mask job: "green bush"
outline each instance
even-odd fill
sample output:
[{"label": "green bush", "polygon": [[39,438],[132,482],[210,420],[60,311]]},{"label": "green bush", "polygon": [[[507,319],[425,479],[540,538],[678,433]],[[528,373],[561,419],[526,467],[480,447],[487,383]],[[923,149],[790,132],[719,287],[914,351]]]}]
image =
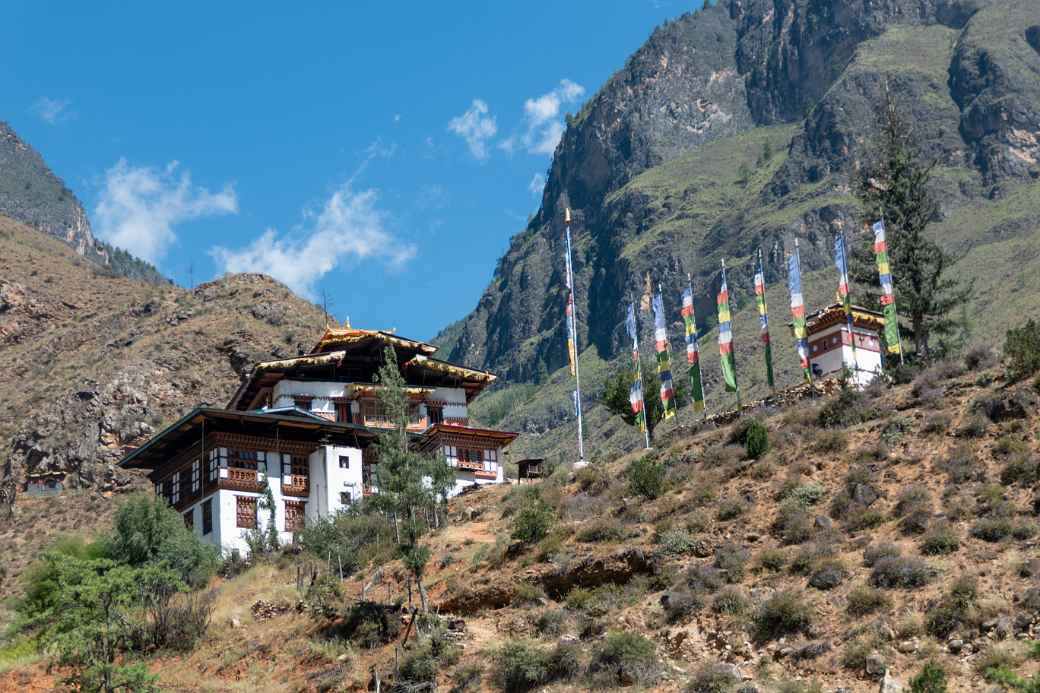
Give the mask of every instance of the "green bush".
[{"label": "green bush", "polygon": [[780,505],[779,512],[773,524],[773,530],[785,545],[799,544],[808,540],[812,534],[813,528],[813,519],[802,504],[795,499],[790,498],[784,500]]},{"label": "green bush", "polygon": [[539,614],[534,623],[535,627],[539,634],[547,636],[556,636],[562,633],[566,624],[567,618],[567,612],[562,609],[547,609]]},{"label": "green bush", "polygon": [[947,555],[957,551],[960,546],[960,540],[954,527],[948,523],[936,523],[922,537],[920,541],[920,551],[926,555]]},{"label": "green bush", "polygon": [[878,411],[869,404],[864,394],[850,387],[842,387],[837,396],[829,400],[820,408],[817,418],[819,425],[828,428],[846,428],[878,417]]},{"label": "green bush", "polygon": [[741,615],[747,612],[750,605],[747,598],[739,588],[732,586],[721,589],[715,596],[712,603],[712,611],[719,614]]},{"label": "green bush", "polygon": [[926,563],[920,559],[913,557],[886,557],[880,559],[874,564],[870,577],[871,584],[877,587],[890,588],[916,588],[926,585],[935,576],[935,571]]},{"label": "green bush", "polygon": [[938,638],[946,638],[958,628],[969,621],[974,606],[977,598],[977,588],[974,579],[968,576],[963,576],[954,581],[949,591],[942,599],[938,605],[928,611],[925,626],[928,633]]},{"label": "green bush", "polygon": [[1009,518],[996,516],[997,517],[986,517],[978,519],[972,526],[970,532],[973,537],[992,543],[998,542],[1010,536],[1014,530],[1014,526]]},{"label": "green bush", "polygon": [[499,686],[508,693],[518,693],[528,691],[549,682],[549,654],[547,650],[535,644],[523,641],[512,641],[504,644],[493,655],[496,679]]},{"label": "green bush", "polygon": [[219,564],[219,555],[214,547],[203,543],[194,532],[186,527],[182,516],[162,499],[152,494],[139,493],[131,496],[116,511],[111,533],[102,540],[106,555],[116,562],[137,567],[145,565],[162,565],[174,571],[185,583],[195,586],[202,586],[215,574]]},{"label": "green bush", "polygon": [[1030,376],[1040,370],[1040,324],[1031,319],[1020,327],[1009,329],[1006,334],[1004,349],[1007,373],[1010,380],[1017,381]]},{"label": "green bush", "polygon": [[684,588],[666,591],[660,599],[666,620],[670,623],[678,623],[694,613],[698,612],[704,605],[703,597],[697,592]]},{"label": "green bush", "polygon": [[792,591],[782,591],[773,595],[760,606],[753,617],[754,637],[760,642],[766,642],[781,637],[800,633],[807,634],[812,628],[812,608],[799,593]]},{"label": "green bush", "polygon": [[480,690],[483,676],[483,667],[479,664],[465,664],[460,666],[453,672],[452,678],[453,685],[449,693],[464,693],[467,691],[476,691]]},{"label": "green bush", "polygon": [[735,519],[743,515],[746,511],[748,507],[747,502],[739,498],[733,498],[731,499],[726,499],[720,502],[717,512],[717,519],[720,521],[727,521]]},{"label": "green bush", "polygon": [[923,666],[921,671],[910,680],[910,693],[947,693],[947,678],[945,670],[941,664],[931,661],[927,661]]},{"label": "green bush", "polygon": [[686,555],[692,552],[695,546],[696,541],[691,533],[685,529],[681,528],[672,528],[664,531],[656,536],[656,541],[659,547],[660,552],[667,555]]},{"label": "green bush", "polygon": [[842,452],[848,447],[848,438],[844,431],[840,430],[824,430],[817,432],[811,440],[811,447],[813,451],[823,454],[837,454]]},{"label": "green bush", "polygon": [[696,673],[686,688],[684,693],[727,693],[735,689],[741,681],[740,677],[735,673],[732,667],[717,663],[703,665]]},{"label": "green bush", "polygon": [[341,634],[363,648],[371,649],[395,640],[403,626],[398,610],[386,605],[369,601],[358,601],[350,606],[344,615],[344,619],[338,629]]},{"label": "green bush", "polygon": [[665,473],[664,465],[656,459],[655,455],[646,455],[631,462],[626,471],[626,475],[630,491],[649,500],[655,499],[663,493]]},{"label": "green bush", "polygon": [[714,560],[714,567],[719,571],[726,582],[732,584],[742,580],[746,563],[748,559],[748,551],[740,546],[732,542],[727,542],[716,549]]},{"label": "green bush", "polygon": [[759,564],[765,569],[774,572],[781,571],[786,562],[786,556],[782,549],[775,548],[770,548],[762,551],[759,556]]},{"label": "green bush", "polygon": [[622,525],[615,521],[604,519],[595,519],[586,523],[580,528],[576,534],[577,540],[586,543],[595,543],[613,541],[619,541],[625,538],[626,534]]},{"label": "green bush", "polygon": [[554,510],[541,497],[537,489],[528,488],[521,496],[519,509],[514,518],[512,535],[513,539],[529,545],[537,543],[547,535],[555,523],[556,518]]},{"label": "green bush", "polygon": [[865,585],[861,585],[854,588],[848,595],[846,611],[853,616],[863,616],[887,609],[890,605],[890,601],[887,595],[879,589]]},{"label": "green bush", "polygon": [[588,670],[592,680],[606,686],[627,686],[636,685],[645,686],[657,680],[660,674],[661,668],[653,643],[638,633],[627,631],[615,631],[609,633],[603,642],[594,649]]},{"label": "green bush", "polygon": [[748,459],[759,459],[768,451],[769,445],[768,432],[764,424],[756,419],[751,419],[748,424],[744,432],[743,440]]},{"label": "green bush", "polygon": [[341,587],[340,580],[330,574],[323,574],[310,584],[306,590],[302,603],[304,610],[321,617],[329,618],[336,614],[343,599],[343,593]]}]

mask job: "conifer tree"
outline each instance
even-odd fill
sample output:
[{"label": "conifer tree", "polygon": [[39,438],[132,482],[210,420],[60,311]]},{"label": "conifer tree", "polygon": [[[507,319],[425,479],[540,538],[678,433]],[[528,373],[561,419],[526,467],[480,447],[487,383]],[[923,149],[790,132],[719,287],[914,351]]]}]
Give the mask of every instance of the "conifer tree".
[{"label": "conifer tree", "polygon": [[428,612],[428,602],[422,579],[431,554],[429,548],[421,543],[431,524],[439,524],[440,509],[454,480],[454,473],[442,456],[425,456],[410,448],[407,428],[410,414],[405,382],[400,372],[394,350],[388,347],[385,351],[384,364],[378,371],[379,395],[380,402],[393,427],[380,436],[376,444],[378,460],[375,469],[378,492],[373,499],[373,503],[392,517],[397,528],[397,553],[411,573],[419,593],[423,613]]},{"label": "conifer tree", "polygon": [[[919,148],[912,127],[903,117],[892,100],[886,97],[881,114],[876,144],[854,182],[855,192],[863,207],[868,223],[884,218],[898,311],[909,325],[904,331],[913,343],[916,356],[924,361],[931,358],[935,338],[943,339],[955,334],[961,326],[957,317],[964,313],[955,309],[969,297],[971,286],[949,276],[953,258],[925,234],[928,224],[938,216],[939,204],[930,185],[936,162],[926,160]],[[876,305],[879,294],[877,270],[873,250],[873,234],[868,234],[863,244],[854,246],[850,272],[852,280],[875,289],[866,291]]]}]

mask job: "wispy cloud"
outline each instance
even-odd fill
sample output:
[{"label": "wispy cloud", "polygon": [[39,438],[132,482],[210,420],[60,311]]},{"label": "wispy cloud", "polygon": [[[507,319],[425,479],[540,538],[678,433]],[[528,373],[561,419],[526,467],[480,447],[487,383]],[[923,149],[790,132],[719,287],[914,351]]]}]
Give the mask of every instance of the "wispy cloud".
[{"label": "wispy cloud", "polygon": [[528,185],[529,192],[535,197],[540,197],[542,194],[545,186],[546,180],[544,175],[540,173],[535,173]]},{"label": "wispy cloud", "polygon": [[478,160],[485,160],[488,156],[487,143],[497,132],[497,125],[494,117],[489,111],[488,105],[482,99],[474,99],[470,107],[462,114],[451,119],[448,125],[448,130],[462,137],[466,142],[471,154]]},{"label": "wispy cloud", "polygon": [[317,213],[305,214],[305,224],[290,237],[270,228],[248,246],[234,250],[219,246],[211,249],[210,253],[219,267],[226,272],[262,272],[280,280],[300,295],[314,299],[316,282],[344,261],[350,259],[380,259],[392,267],[402,266],[416,255],[416,246],[397,239],[386,227],[385,214],[376,208],[378,195],[375,190],[353,191],[348,182],[332,193]]},{"label": "wispy cloud", "polygon": [[71,101],[68,99],[52,99],[48,97],[40,97],[33,105],[31,110],[46,123],[53,125],[59,122],[71,119],[75,115],[70,109]]},{"label": "wispy cloud", "polygon": [[532,154],[541,155],[552,155],[564,131],[564,125],[560,118],[562,107],[579,101],[585,94],[584,87],[568,79],[563,79],[557,87],[547,93],[526,100],[524,104],[524,128],[501,142],[499,147],[510,153],[522,149]]},{"label": "wispy cloud", "polygon": [[180,223],[207,216],[238,213],[237,195],[230,183],[217,193],[193,184],[188,170],[179,170],[179,163],[175,161],[162,168],[131,166],[125,159],[121,159],[106,172],[104,185],[95,212],[100,237],[154,264],[158,264],[176,239],[175,226]]}]

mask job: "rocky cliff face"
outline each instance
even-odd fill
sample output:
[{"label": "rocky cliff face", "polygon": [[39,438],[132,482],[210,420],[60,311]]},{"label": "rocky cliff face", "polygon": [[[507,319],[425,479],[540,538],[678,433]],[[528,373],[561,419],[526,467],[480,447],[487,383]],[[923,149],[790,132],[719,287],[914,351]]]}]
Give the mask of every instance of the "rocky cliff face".
[{"label": "rocky cliff face", "polygon": [[516,236],[475,310],[443,338],[452,358],[497,370],[511,380],[530,380],[565,364],[561,263],[563,206],[574,209],[576,291],[581,343],[594,345],[605,358],[619,353],[623,300],[639,290],[638,277],[648,269],[675,296],[689,271],[695,278],[702,316],[710,312],[719,258],[724,255],[734,268],[731,280],[738,295],[751,284],[747,259],[761,246],[767,253],[767,278],[780,278],[782,249],[796,237],[803,241],[803,258],[811,270],[826,263],[825,245],[834,229],[859,227],[848,181],[875,127],[875,111],[888,91],[916,127],[925,152],[938,160],[946,214],[999,197],[1037,177],[1040,94],[1040,5],[1029,0],[729,0],[661,26],[569,123],[554,157],[541,208],[524,231]]},{"label": "rocky cliff face", "polygon": [[126,446],[143,442],[149,435],[199,403],[224,404],[254,361],[296,355],[299,344],[310,346],[324,326],[324,314],[313,305],[294,296],[287,288],[262,275],[233,275],[187,291],[168,285],[162,286],[111,276],[58,241],[0,216],[0,373],[0,399],[6,404],[0,419],[0,485],[19,486],[27,474],[55,471],[65,472],[67,486],[112,489],[128,483],[129,478],[114,467]]},{"label": "rocky cliff face", "polygon": [[77,254],[97,263],[114,274],[142,279],[154,283],[169,283],[152,266],[95,238],[87,216],[79,200],[49,168],[36,150],[20,138],[7,123],[0,121],[0,215],[19,221],[61,240],[74,249]]}]

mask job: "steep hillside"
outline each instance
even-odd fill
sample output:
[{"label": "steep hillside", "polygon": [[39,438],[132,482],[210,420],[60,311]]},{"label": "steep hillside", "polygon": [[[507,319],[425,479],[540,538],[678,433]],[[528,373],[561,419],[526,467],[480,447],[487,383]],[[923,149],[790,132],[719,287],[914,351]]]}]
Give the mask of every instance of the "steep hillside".
[{"label": "steep hillside", "polygon": [[[32,472],[65,471],[67,487],[112,490],[130,481],[113,467],[126,445],[137,443],[200,401],[222,405],[254,361],[297,354],[298,346],[309,348],[324,325],[322,312],[275,281],[260,275],[234,275],[198,286],[193,292],[113,276],[95,263],[84,259],[62,242],[0,216],[0,373],[0,398],[5,404],[0,420],[0,474],[1,484],[18,485]],[[21,543],[41,539],[53,523],[41,522],[37,530],[16,539]],[[20,521],[32,524],[34,518],[24,515]]]},{"label": "steep hillside", "polygon": [[[159,654],[146,660],[164,690],[370,691],[377,672],[384,690],[419,690],[424,681],[435,680],[438,691],[645,690],[692,693],[794,693],[903,690],[927,660],[944,671],[948,687],[949,691],[1027,690],[1024,678],[1038,676],[1036,639],[1040,636],[1040,563],[1037,559],[1037,394],[1034,383],[1007,384],[991,356],[975,351],[969,365],[947,361],[922,374],[913,384],[760,409],[733,425],[687,426],[661,438],[656,451],[609,458],[577,473],[563,466],[546,479],[522,486],[488,487],[450,501],[450,523],[429,536],[432,555],[425,579],[435,612],[433,636],[419,635],[409,622],[407,571],[378,547],[364,546],[360,569],[340,578],[323,558],[292,550],[263,561],[236,578],[214,580],[215,610],[206,637],[192,653]],[[30,656],[6,666],[0,646],[0,686],[46,691],[56,678]],[[519,518],[536,506],[548,510],[544,537],[518,541]],[[332,572],[343,594],[327,593],[318,612],[303,576]],[[753,459],[740,441],[752,416],[766,428],[769,449]]]},{"label": "steep hillside", "polygon": [[[945,214],[934,233],[962,259],[967,248],[1034,232],[1040,209],[1033,203],[1040,129],[1040,56],[1035,47],[1040,30],[1040,5],[1029,0],[842,2],[726,0],[711,8],[686,15],[660,28],[569,122],[555,154],[540,211],[514,240],[475,310],[442,339],[455,358],[497,370],[513,381],[530,381],[565,364],[561,267],[563,206],[574,208],[576,289],[580,339],[609,361],[620,352],[624,299],[639,289],[639,277],[648,269],[676,301],[688,271],[694,277],[702,320],[709,322],[721,256],[732,266],[731,289],[746,304],[751,290],[750,256],[761,246],[767,253],[767,281],[783,280],[782,254],[798,238],[808,268],[826,267],[831,235],[840,228],[856,236],[861,220],[847,183],[875,129],[875,113],[887,90],[912,124],[926,154],[940,163],[937,185]],[[1011,196],[1031,199],[999,233],[960,225],[968,215],[986,219]]]},{"label": "steep hillside", "polygon": [[82,256],[99,264],[118,276],[127,276],[155,283],[169,283],[153,266],[94,237],[89,220],[79,200],[49,168],[39,153],[13,131],[7,123],[0,121],[0,214],[28,225],[62,240]]}]

